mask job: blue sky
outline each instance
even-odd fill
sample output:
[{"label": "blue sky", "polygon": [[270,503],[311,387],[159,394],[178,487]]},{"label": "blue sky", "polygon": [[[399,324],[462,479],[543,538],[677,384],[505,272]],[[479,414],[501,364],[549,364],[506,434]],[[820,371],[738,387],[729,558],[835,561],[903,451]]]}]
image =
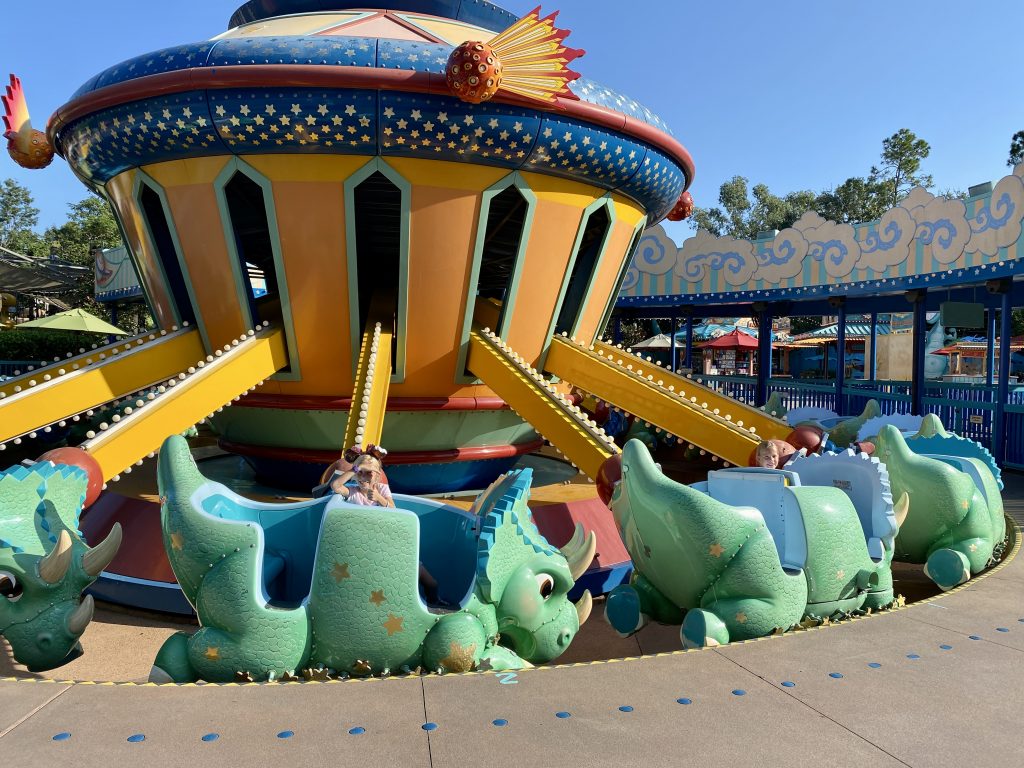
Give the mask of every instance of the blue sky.
[{"label": "blue sky", "polygon": [[[937,189],[961,188],[1003,176],[1011,135],[1024,127],[1019,35],[1024,28],[1024,4],[1018,0],[988,0],[976,3],[918,0],[839,2],[694,2],[657,0],[564,0],[560,7],[560,23],[574,31],[568,43],[589,51],[575,66],[585,76],[633,96],[664,118],[694,157],[697,169],[693,193],[699,205],[715,204],[720,183],[739,173],[778,192],[834,186],[852,175],[863,175],[878,158],[883,138],[906,126],[928,141],[933,149],[923,169],[934,175]],[[170,4],[145,0],[94,0],[82,4],[60,0],[50,5],[33,2],[4,4],[0,73],[14,72],[23,78],[36,125],[40,125],[91,75],[124,59],[170,45],[205,39],[223,31],[239,0],[176,0]],[[32,189],[43,226],[63,221],[67,205],[87,194],[60,159],[44,172],[27,172],[16,167],[5,155],[0,156],[0,178],[13,177]],[[534,7],[532,0],[504,0],[512,12],[525,13]],[[677,241],[690,234],[686,225],[669,225]]]}]

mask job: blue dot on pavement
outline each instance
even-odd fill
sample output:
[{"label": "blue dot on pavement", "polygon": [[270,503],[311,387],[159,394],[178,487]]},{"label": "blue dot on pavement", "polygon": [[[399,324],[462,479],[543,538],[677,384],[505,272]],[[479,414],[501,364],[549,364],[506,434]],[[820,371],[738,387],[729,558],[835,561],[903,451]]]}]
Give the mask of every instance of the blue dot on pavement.
[{"label": "blue dot on pavement", "polygon": [[997,631],[1005,633],[1010,631],[1008,628],[1004,627],[997,627],[996,629]]},{"label": "blue dot on pavement", "polygon": [[619,711],[624,712],[632,712],[634,707],[626,705],[618,707]]},{"label": "blue dot on pavement", "polygon": [[68,732],[62,732],[53,736],[51,740],[58,741],[63,741],[67,740],[71,738],[71,734]]},{"label": "blue dot on pavement", "polygon": [[881,667],[882,666],[880,663],[876,662],[871,662],[867,665],[871,668],[872,668],[876,669]]},{"label": "blue dot on pavement", "polygon": [[557,712],[556,715],[557,718],[564,719],[571,717],[571,713],[563,711],[561,712]]},{"label": "blue dot on pavement", "polygon": [[508,725],[508,720],[501,718],[493,720],[492,723],[493,725],[499,727],[503,727]]},{"label": "blue dot on pavement", "polygon": [[909,659],[918,659],[921,657],[917,654],[913,653],[907,655],[908,660]]},{"label": "blue dot on pavement", "polygon": [[202,742],[211,742],[216,741],[220,738],[219,734],[215,733],[209,733],[201,737]]},{"label": "blue dot on pavement", "polygon": [[360,735],[364,733],[366,729],[362,727],[353,727],[347,732],[351,735]]},{"label": "blue dot on pavement", "polygon": [[688,705],[692,703],[692,700],[688,698],[678,698],[680,699],[676,699],[677,703],[684,705]]},{"label": "blue dot on pavement", "polygon": [[943,644],[938,647],[943,650],[950,650],[954,647],[948,644]]},{"label": "blue dot on pavement", "polygon": [[981,637],[976,635],[970,635],[969,638],[971,640],[976,640],[974,641],[981,640]]},{"label": "blue dot on pavement", "polygon": [[832,672],[828,675],[832,678],[838,679],[843,678],[843,674],[841,673],[836,672]]},{"label": "blue dot on pavement", "polygon": [[421,728],[426,731],[430,732],[435,730],[439,727],[436,723],[430,722],[422,724]]},{"label": "blue dot on pavement", "polygon": [[791,681],[782,681],[781,685],[788,688],[796,687],[796,683]]},{"label": "blue dot on pavement", "polygon": [[732,694],[738,696],[742,696],[746,694],[746,691],[742,689],[733,689]]},{"label": "blue dot on pavement", "polygon": [[278,733],[276,738],[282,739],[286,739],[290,738],[294,736],[294,732],[290,730],[286,730]]},{"label": "blue dot on pavement", "polygon": [[136,743],[144,741],[146,737],[144,734],[135,734],[128,737],[127,741],[131,743]]}]

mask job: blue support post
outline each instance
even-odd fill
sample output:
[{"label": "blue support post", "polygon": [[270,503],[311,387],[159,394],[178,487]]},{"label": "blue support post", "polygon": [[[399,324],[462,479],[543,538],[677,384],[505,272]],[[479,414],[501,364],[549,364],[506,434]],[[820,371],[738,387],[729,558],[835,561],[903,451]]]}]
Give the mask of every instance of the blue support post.
[{"label": "blue support post", "polygon": [[693,317],[691,313],[686,319],[685,357],[684,368],[693,369],[692,350],[693,352]]},{"label": "blue support post", "polygon": [[995,307],[989,307],[987,314],[987,328],[988,332],[987,337],[986,366],[986,387],[992,387],[994,379],[995,357],[996,317]]},{"label": "blue support post", "polygon": [[[837,345],[836,356],[837,360],[836,371],[836,412],[842,414],[848,412],[845,405],[843,391],[845,383],[846,337],[846,314],[845,299],[840,299],[838,303],[837,334]],[[826,349],[826,367],[827,365],[827,347]]]},{"label": "blue support post", "polygon": [[1003,465],[1006,457],[1006,428],[1005,407],[1008,401],[1008,393],[1010,368],[1011,340],[1011,295],[1009,286],[1005,286],[1001,298],[999,359],[998,378],[992,435],[992,452],[998,464]]},{"label": "blue support post", "polygon": [[875,381],[877,372],[877,322],[878,316],[877,312],[870,313],[870,352],[866,370],[867,377],[871,382]]},{"label": "blue support post", "polygon": [[758,315],[758,365],[755,396],[755,407],[761,407],[765,405],[768,399],[769,381],[771,376],[772,324],[772,315],[770,307],[766,305],[755,305]]},{"label": "blue support post", "polygon": [[676,338],[677,326],[677,315],[673,314],[670,320],[671,324],[670,337],[670,359],[669,368],[671,371],[675,371],[677,367],[677,342]]},{"label": "blue support post", "polygon": [[913,303],[913,362],[911,390],[911,414],[924,416],[925,363],[927,328],[925,288],[907,292],[907,299]]}]

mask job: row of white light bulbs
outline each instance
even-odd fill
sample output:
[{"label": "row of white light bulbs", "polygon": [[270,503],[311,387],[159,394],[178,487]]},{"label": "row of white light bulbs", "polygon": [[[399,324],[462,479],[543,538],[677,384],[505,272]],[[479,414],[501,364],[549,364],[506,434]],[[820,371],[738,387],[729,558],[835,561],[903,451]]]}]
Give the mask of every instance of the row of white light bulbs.
[{"label": "row of white light bulbs", "polygon": [[[646,427],[653,427],[657,434],[666,434],[670,440],[674,440],[678,444],[687,443],[688,449],[692,450],[698,447],[680,437],[651,424],[650,422],[644,421]],[[651,374],[644,378],[641,370],[633,371],[632,364],[626,364],[627,371],[635,377],[648,383],[655,383]],[[627,411],[608,402],[610,410],[627,415],[632,415]],[[669,385],[666,390],[685,400],[685,392],[675,393],[673,385]],[[596,349],[596,345],[589,345],[589,351],[605,358],[604,352]],[[606,359],[621,366],[625,363],[623,359],[616,360],[609,354]],[[579,341],[576,337],[571,337],[572,341],[582,348],[588,349],[583,342]],[[719,409],[714,409],[712,414],[720,420],[723,420],[719,413]],[[712,452],[711,457],[713,462],[717,463],[721,459]],[[647,361],[651,362],[660,367],[660,363],[648,356]],[[705,456],[708,452],[700,447],[698,455]],[[658,387],[665,388],[663,380],[656,381]],[[731,415],[725,414],[724,421],[731,422]],[[737,421],[734,426],[743,427],[743,421]],[[749,431],[756,434],[756,428],[750,426]],[[691,397],[690,402],[696,404],[696,397]],[[707,410],[707,402],[700,405],[705,410]],[[603,341],[606,345],[613,346],[611,341]],[[723,460],[723,466],[728,467],[730,463]],[[623,346],[617,343],[616,348],[622,350]],[[634,354],[631,349],[625,349],[630,354]],[[561,336],[568,337],[564,331]],[[685,378],[693,378],[687,374]],[[683,375],[681,370],[678,375]]]},{"label": "row of white light bulbs", "polygon": [[[255,336],[256,330],[250,330],[215,352],[177,376],[167,380],[164,384],[151,388],[144,399],[136,399],[134,407],[128,406],[123,410],[126,417],[148,405],[206,366]],[[130,474],[135,466],[142,466],[146,458],[154,458],[157,452],[153,451],[122,470],[124,474]],[[98,425],[101,432],[107,431],[123,419],[119,414],[114,414],[111,419],[112,425],[105,422]],[[97,433],[91,429],[86,435],[87,439],[80,447],[87,450],[91,442],[97,437]],[[238,396],[232,398],[231,402],[238,402],[243,395],[253,391],[266,381],[262,380],[257,384],[252,386]],[[213,418],[214,412],[182,431],[182,436],[187,435],[188,430]],[[117,482],[121,480],[121,473],[110,477],[110,482]],[[269,327],[269,322],[264,322],[257,329]],[[215,413],[221,413],[225,405],[216,409]],[[89,410],[85,414],[90,417],[95,411]],[[13,442],[20,445],[20,438],[16,438]],[[108,484],[104,482],[103,489],[107,488]],[[80,417],[76,416],[72,419],[77,421]],[[59,426],[64,426],[65,422],[61,421]],[[4,449],[5,445],[0,445],[0,450]],[[34,436],[36,432],[29,435]]]},{"label": "row of white light bulbs", "polygon": [[365,433],[374,378],[374,374],[382,329],[381,323],[377,323],[374,328],[369,355],[367,362],[367,368],[363,390],[360,396],[358,420],[355,435],[357,445],[362,446]]},{"label": "row of white light bulbs", "polygon": [[[483,333],[503,355],[506,359],[521,371],[532,379],[549,394],[552,399],[560,408],[564,412],[586,430],[593,437],[613,453],[618,453],[619,449],[612,438],[600,427],[590,419],[586,415],[578,406],[574,405],[534,368],[530,365],[508,345],[488,328],[484,328]],[[552,444],[556,451],[561,453],[560,449]],[[573,467],[579,469],[577,465],[570,460]]]},{"label": "row of white light bulbs", "polygon": [[[85,359],[84,364],[75,361],[73,353],[68,353],[63,361],[60,357],[55,357],[53,363],[38,368],[37,375],[42,374],[40,380],[32,379],[27,382],[27,387],[31,388],[51,380],[54,376],[50,371],[63,362],[70,364],[70,368],[59,368],[55,371],[58,377],[105,360],[108,352],[113,356],[118,354],[122,351],[127,352],[131,350],[133,346],[141,347],[148,341],[153,341],[168,334],[167,330],[160,331],[135,337],[126,341],[104,346],[92,345],[92,349],[98,353],[95,358],[91,357]],[[22,392],[24,388],[20,384],[14,386],[13,390],[15,394]],[[79,348],[79,357],[90,353],[84,348]],[[36,367],[31,365],[26,368],[26,373],[36,371]],[[4,392],[0,392],[0,400],[5,399],[8,395]],[[172,326],[171,332],[179,331],[179,326]],[[13,375],[20,376],[23,372],[16,370]],[[188,327],[189,322],[184,322],[182,327]]]}]

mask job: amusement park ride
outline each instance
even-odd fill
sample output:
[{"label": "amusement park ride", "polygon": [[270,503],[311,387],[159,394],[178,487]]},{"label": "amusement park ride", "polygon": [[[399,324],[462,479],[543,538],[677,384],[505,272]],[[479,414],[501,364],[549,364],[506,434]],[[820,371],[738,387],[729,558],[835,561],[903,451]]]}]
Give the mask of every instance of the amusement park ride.
[{"label": "amusement park ride", "polygon": [[[23,167],[45,167],[58,153],[85,185],[111,202],[158,328],[149,334],[74,354],[0,383],[0,449],[89,422],[83,439],[0,474],[0,626],[16,661],[40,672],[73,659],[94,610],[93,596],[139,608],[196,612],[202,629],[169,637],[154,663],[153,682],[221,682],[513,669],[554,660],[568,648],[595,605],[591,592],[607,594],[602,610],[617,633],[630,636],[651,620],[680,626],[680,645],[703,648],[892,607],[894,560],[918,563],[941,590],[957,587],[1001,558],[1006,538],[999,467],[979,444],[951,435],[931,416],[913,436],[888,425],[857,437],[862,423],[790,426],[777,400],[767,410],[748,406],[600,339],[645,228],[690,214],[694,162],[648,109],[569,70],[582,52],[565,47],[567,33],[537,11],[519,19],[488,2],[396,2],[385,12],[342,1],[250,0],[233,15],[229,31],[203,43],[173,47],[118,64],[89,79],[40,131],[31,126],[21,81],[13,77],[4,100],[10,154]],[[243,457],[266,487],[311,489],[347,446],[385,445],[395,509],[360,507],[337,495],[285,504],[254,500],[202,475],[183,435],[206,421],[226,452]],[[620,445],[597,421],[611,407],[683,440],[721,463],[703,482],[687,487],[668,478],[639,440]],[[516,463],[546,443],[592,481],[603,503],[567,504],[559,523],[529,507],[531,472]],[[159,453],[157,501],[120,489],[117,481]],[[607,576],[619,535],[635,572],[628,583]],[[468,510],[425,497],[485,488]],[[429,606],[419,595],[417,568],[433,573],[440,594]]]}]

